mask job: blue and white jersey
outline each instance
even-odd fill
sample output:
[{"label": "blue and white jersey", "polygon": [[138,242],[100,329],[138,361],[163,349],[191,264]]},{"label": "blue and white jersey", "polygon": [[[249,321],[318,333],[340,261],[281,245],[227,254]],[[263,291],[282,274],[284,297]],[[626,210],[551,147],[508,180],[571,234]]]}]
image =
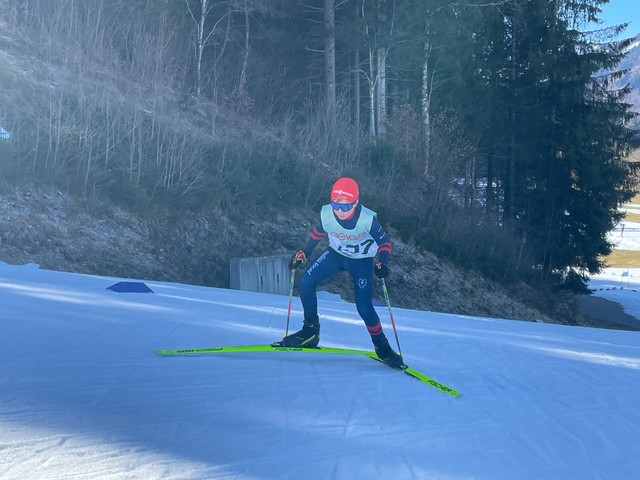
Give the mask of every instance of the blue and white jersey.
[{"label": "blue and white jersey", "polygon": [[[391,250],[391,243],[379,222],[376,213],[360,205],[356,206],[356,211],[353,217],[347,220],[339,220],[332,211],[331,205],[322,207],[317,223],[313,229],[303,251],[308,259],[316,246],[323,238],[328,237],[330,243],[329,247],[347,258],[359,259],[366,258],[373,258],[377,252],[379,261],[384,264],[388,263]],[[374,244],[369,243],[370,238],[374,240]]]},{"label": "blue and white jersey", "polygon": [[339,253],[344,256],[356,259],[374,257],[378,251],[378,245],[370,233],[376,213],[366,207],[362,207],[354,227],[350,229],[346,228],[339,223],[335,216],[331,204],[322,207],[320,217],[323,231],[327,234],[330,246]]}]

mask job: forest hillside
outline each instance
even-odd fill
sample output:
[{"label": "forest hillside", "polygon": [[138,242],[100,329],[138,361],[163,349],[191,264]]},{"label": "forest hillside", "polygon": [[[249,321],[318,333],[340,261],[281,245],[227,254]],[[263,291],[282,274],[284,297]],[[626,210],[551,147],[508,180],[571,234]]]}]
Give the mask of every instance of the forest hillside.
[{"label": "forest hillside", "polygon": [[[621,217],[618,208],[633,195],[636,184],[633,165],[626,161],[634,147],[629,85],[618,85],[620,62],[633,46],[632,39],[619,42],[597,41],[579,28],[604,0],[500,3],[487,8],[484,2],[363,1],[339,2],[172,0],[113,0],[54,2],[46,0],[0,0],[0,123],[1,229],[0,260],[38,263],[44,267],[107,275],[150,278],[228,287],[229,258],[291,252],[303,245],[334,179],[347,175],[359,179],[363,203],[374,210],[394,241],[391,286],[394,302],[404,307],[513,318],[576,322],[573,292],[584,291],[588,275],[599,270],[612,247],[606,235]],[[347,293],[341,280],[327,288]]]}]

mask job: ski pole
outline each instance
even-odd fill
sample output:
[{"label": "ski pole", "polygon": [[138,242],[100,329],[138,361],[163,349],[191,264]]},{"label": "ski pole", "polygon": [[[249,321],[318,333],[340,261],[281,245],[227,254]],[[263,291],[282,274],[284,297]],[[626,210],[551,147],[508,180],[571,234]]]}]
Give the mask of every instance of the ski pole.
[{"label": "ski pole", "polygon": [[389,312],[390,318],[396,341],[398,349],[398,353],[402,358],[402,354],[400,346],[396,327],[392,311],[388,293],[385,280],[382,277],[382,286],[385,299]]},{"label": "ski pole", "polygon": [[290,282],[289,298],[288,305],[287,320],[286,324],[285,337],[288,335],[288,331],[289,327],[291,312],[292,300],[294,287],[295,273],[295,269],[291,269]]}]

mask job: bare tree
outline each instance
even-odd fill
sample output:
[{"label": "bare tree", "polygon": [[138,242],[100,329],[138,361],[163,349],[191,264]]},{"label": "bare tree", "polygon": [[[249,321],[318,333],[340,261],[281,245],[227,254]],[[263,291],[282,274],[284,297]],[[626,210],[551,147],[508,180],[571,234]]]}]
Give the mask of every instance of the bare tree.
[{"label": "bare tree", "polygon": [[393,19],[395,7],[395,2],[388,3],[384,0],[377,0],[373,4],[372,11],[368,12],[366,8],[368,2],[362,1],[361,15],[365,22],[365,35],[367,42],[369,71],[364,74],[368,83],[369,103],[369,130],[371,137],[385,135],[387,131],[387,113],[388,105],[387,82],[387,59],[393,34]]},{"label": "bare tree", "polygon": [[324,0],[324,57],[325,89],[325,101],[327,110],[330,116],[335,114],[336,104],[336,89],[335,36],[335,0]]},{"label": "bare tree", "polygon": [[[229,21],[230,15],[239,11],[232,2],[217,2],[214,0],[196,0],[198,8],[194,10],[191,5],[192,0],[185,0],[189,13],[196,26],[196,94],[200,97],[202,90],[202,68],[204,52],[205,48],[210,45],[214,36],[219,33],[219,27],[224,20]],[[211,20],[212,14],[215,8],[220,6],[224,8],[223,12],[218,14],[217,18]],[[222,49],[227,44],[224,40]],[[209,24],[214,20],[213,26]]]},{"label": "bare tree", "polygon": [[388,44],[392,34],[390,20],[387,15],[387,0],[378,0],[378,24],[381,32],[380,39],[377,46],[376,59],[376,69],[378,74],[376,103],[377,125],[377,134],[381,136],[385,135],[387,130],[387,64]]}]

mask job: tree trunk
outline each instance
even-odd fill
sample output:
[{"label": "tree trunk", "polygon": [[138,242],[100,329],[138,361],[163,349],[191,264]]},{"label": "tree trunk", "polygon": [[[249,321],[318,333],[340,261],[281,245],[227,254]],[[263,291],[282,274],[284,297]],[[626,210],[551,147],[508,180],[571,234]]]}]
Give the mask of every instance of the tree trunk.
[{"label": "tree trunk", "polygon": [[386,114],[387,106],[386,68],[386,59],[387,51],[386,47],[379,47],[377,51],[377,71],[378,75],[377,82],[377,100],[376,104],[377,116],[377,134],[381,136],[386,134],[387,112]]},{"label": "tree trunk", "polygon": [[428,180],[430,173],[429,169],[430,165],[431,129],[431,117],[430,113],[432,86],[432,76],[429,67],[429,63],[432,50],[432,45],[429,36],[429,19],[425,27],[425,39],[423,53],[424,51],[422,74],[421,97],[422,125],[423,153],[424,162],[423,179]]},{"label": "tree trunk", "polygon": [[[360,98],[361,93],[360,88],[360,39],[358,34],[355,39],[353,62],[354,62],[353,94],[354,100],[353,105],[356,136],[359,137],[361,119],[360,114],[361,103]],[[359,18],[360,11],[358,2],[354,2],[355,8],[355,19]]]},{"label": "tree trunk", "polygon": [[377,72],[376,85],[376,114],[377,120],[376,131],[378,136],[382,136],[386,134],[387,113],[387,93],[386,70],[386,60],[391,33],[387,13],[387,4],[386,0],[378,0],[377,5],[378,32],[376,43],[376,68]]},{"label": "tree trunk", "polygon": [[360,84],[360,53],[357,47],[354,52],[354,80],[353,78],[354,85],[353,94],[354,100],[353,104],[354,112],[354,121],[356,128],[356,132],[359,132],[360,128],[361,116],[360,112],[361,106],[361,102],[360,97],[361,93]]},{"label": "tree trunk", "polygon": [[376,65],[374,61],[374,52],[373,47],[369,47],[369,104],[369,129],[372,139],[376,134],[376,88],[377,78]]},{"label": "tree trunk", "polygon": [[[509,115],[509,151],[504,174],[504,206],[503,219],[506,224],[510,224],[515,217],[516,177],[516,152],[517,104],[518,100],[514,95],[511,103]],[[512,16],[511,47],[511,69],[510,76],[512,92],[516,91],[517,67],[517,60],[518,52],[517,48],[518,36],[518,29],[516,13]]]},{"label": "tree trunk", "polygon": [[324,0],[324,52],[325,74],[325,99],[327,111],[332,118],[335,115],[336,103],[336,76],[335,53],[335,0]]},{"label": "tree trunk", "polygon": [[250,15],[246,0],[244,0],[244,21],[245,25],[244,46],[244,52],[235,102],[235,106],[238,112],[247,113],[252,107],[253,102],[249,94],[247,87],[247,74],[250,46]]},{"label": "tree trunk", "polygon": [[197,49],[196,72],[196,93],[199,97],[201,93],[202,77],[202,64],[203,52],[205,44],[204,39],[204,32],[206,16],[206,7],[208,0],[201,0],[202,9],[198,24],[197,39]]}]

